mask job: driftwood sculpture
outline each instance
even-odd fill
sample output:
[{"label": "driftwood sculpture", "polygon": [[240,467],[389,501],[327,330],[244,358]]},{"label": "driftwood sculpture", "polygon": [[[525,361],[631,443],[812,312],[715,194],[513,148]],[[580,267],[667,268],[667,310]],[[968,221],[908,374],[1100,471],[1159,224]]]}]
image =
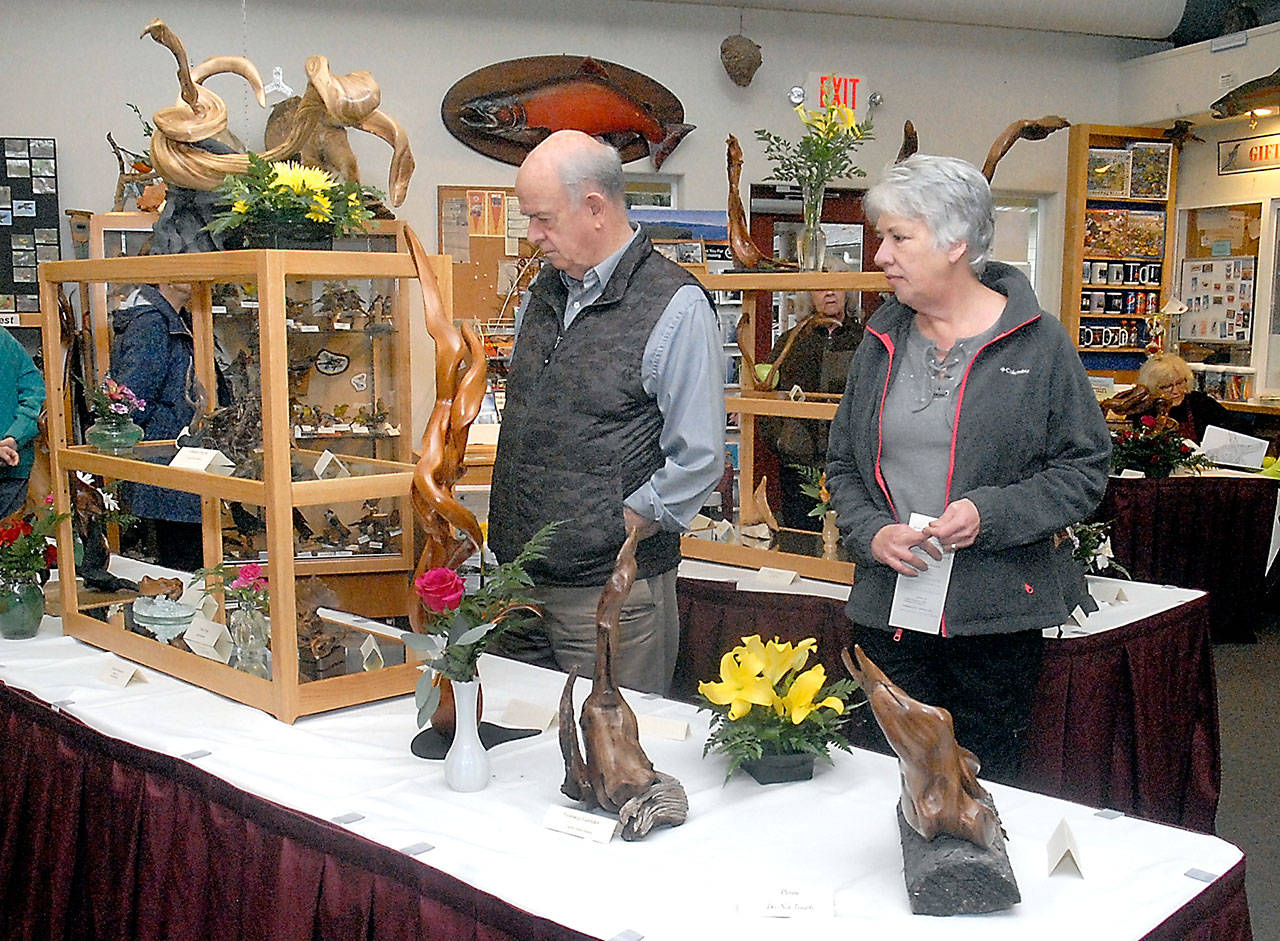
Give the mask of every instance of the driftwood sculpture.
[{"label": "driftwood sculpture", "polygon": [[755,377],[763,389],[771,390],[776,388],[780,370],[797,340],[801,338],[804,334],[819,326],[827,326],[833,328],[841,327],[844,321],[833,318],[815,314],[807,317],[799,323],[795,329],[790,332],[776,360],[767,364],[768,368],[764,375]]},{"label": "driftwood sculpture", "polygon": [[919,148],[918,134],[911,120],[905,120],[903,128],[903,141],[894,162],[899,164],[916,153]]},{"label": "driftwood sculpture", "polygon": [[[264,87],[258,70],[246,57],[217,55],[191,68],[181,41],[157,18],[142,32],[171,51],[177,62],[181,100],[174,105],[156,112],[153,118],[156,129],[152,137],[151,155],[154,167],[165,180],[177,186],[200,191],[214,190],[227,174],[244,173],[248,168],[248,156],[242,153],[212,153],[196,144],[202,141],[223,139],[228,131],[226,109],[222,99],[202,84],[211,75],[230,72],[241,75],[249,84],[260,107],[266,108]],[[393,147],[388,188],[393,206],[402,204],[415,166],[407,137],[399,123],[379,110],[380,88],[367,70],[334,76],[325,57],[316,55],[305,60],[309,84],[293,114],[292,125],[280,144],[260,154],[267,161],[296,153],[319,132],[324,122],[343,127],[355,127],[382,138]]]},{"label": "driftwood sculpture", "polygon": [[1148,414],[1153,414],[1156,423],[1152,431],[1162,431],[1179,427],[1177,421],[1169,416],[1171,401],[1143,385],[1135,384],[1133,387],[1100,402],[1100,406],[1106,411],[1114,412],[1130,420],[1137,416]]},{"label": "driftwood sculpture", "polygon": [[613,572],[602,593],[597,612],[597,646],[592,691],[584,701],[580,721],[584,742],[581,750],[574,721],[573,689],[578,668],[571,669],[560,701],[559,736],[567,773],[561,790],[567,797],[619,814],[624,840],[632,841],[643,838],[654,826],[679,826],[687,818],[688,799],[678,780],[655,769],[640,745],[637,720],[613,677],[613,649],[618,640],[619,616],[636,577],[635,548],[639,532],[632,527],[618,554]]},{"label": "driftwood sculpture", "polygon": [[739,268],[771,270],[796,267],[772,259],[759,249],[751,239],[745,210],[740,193],[740,180],[743,158],[743,154],[740,144],[734,135],[727,136],[728,218],[728,232],[731,251]]},{"label": "driftwood sculpture", "polygon": [[1047,115],[1038,119],[1025,119],[1013,122],[1005,129],[992,145],[982,168],[983,175],[990,182],[993,176],[998,162],[1018,140],[1043,140],[1051,134],[1070,126],[1068,121],[1058,115]]},{"label": "driftwood sculpture", "polygon": [[892,682],[856,645],[857,667],[845,649],[841,655],[847,670],[863,687],[878,723],[899,760],[902,788],[898,809],[904,857],[904,874],[913,913],[946,915],[1004,910],[1021,900],[1004,845],[1004,833],[989,793],[977,782],[978,758],[956,742],[950,714],[946,710],[914,700]]}]

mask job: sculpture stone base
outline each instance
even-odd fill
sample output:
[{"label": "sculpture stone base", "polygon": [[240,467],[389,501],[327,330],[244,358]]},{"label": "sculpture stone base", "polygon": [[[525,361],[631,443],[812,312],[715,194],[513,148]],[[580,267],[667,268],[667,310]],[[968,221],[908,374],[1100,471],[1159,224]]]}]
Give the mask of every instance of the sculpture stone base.
[{"label": "sculpture stone base", "polygon": [[974,914],[1005,910],[1022,901],[1001,834],[992,849],[985,849],[973,843],[944,834],[930,841],[925,839],[906,822],[899,803],[897,810],[903,852],[905,881],[911,910],[915,914],[937,915]]}]

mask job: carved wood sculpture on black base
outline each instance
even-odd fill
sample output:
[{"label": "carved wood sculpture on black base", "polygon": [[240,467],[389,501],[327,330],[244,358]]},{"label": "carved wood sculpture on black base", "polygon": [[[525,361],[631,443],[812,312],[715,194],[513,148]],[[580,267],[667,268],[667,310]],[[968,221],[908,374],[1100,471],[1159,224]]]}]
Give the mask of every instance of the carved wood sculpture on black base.
[{"label": "carved wood sculpture on black base", "polygon": [[576,666],[571,670],[561,697],[559,723],[561,749],[567,772],[561,791],[572,799],[619,814],[624,841],[643,839],[654,826],[679,826],[687,818],[688,800],[678,779],[654,769],[639,741],[637,720],[614,679],[612,663],[621,610],[636,578],[635,547],[639,533],[630,528],[597,608],[597,646],[592,692],[585,698],[580,719],[584,742],[581,750],[574,721],[573,687],[578,673]]},{"label": "carved wood sculpture on black base", "polygon": [[908,897],[913,913],[936,915],[970,914],[1005,910],[1022,901],[1005,847],[1005,835],[990,795],[975,779],[980,766],[977,756],[957,744],[949,711],[916,701],[899,688],[855,645],[856,667],[845,649],[841,657],[848,671],[861,684],[887,741],[899,758],[902,788],[898,811]]}]

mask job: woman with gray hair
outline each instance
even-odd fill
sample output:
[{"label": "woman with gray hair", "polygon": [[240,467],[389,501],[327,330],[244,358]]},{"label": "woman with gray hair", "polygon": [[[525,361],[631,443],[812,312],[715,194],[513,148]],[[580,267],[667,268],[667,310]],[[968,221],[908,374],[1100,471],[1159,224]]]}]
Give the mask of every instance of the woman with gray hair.
[{"label": "woman with gray hair", "polygon": [[[1068,614],[1053,552],[1053,534],[1087,517],[1103,496],[1109,465],[1110,437],[1078,356],[1062,324],[1042,310],[1026,277],[1008,265],[989,260],[994,215],[989,185],[976,168],[957,158],[917,155],[891,167],[864,198],[865,212],[883,241],[874,258],[896,294],[869,319],[830,433],[826,481],[846,545],[858,564],[846,612],[853,623],[853,638],[892,679],[915,698],[951,710],[958,742],[977,754],[988,778],[1015,781],[1041,663],[1041,630],[1063,623]],[[940,615],[894,616],[894,599],[946,555],[951,568]],[[878,734],[865,743],[883,746]]]}]

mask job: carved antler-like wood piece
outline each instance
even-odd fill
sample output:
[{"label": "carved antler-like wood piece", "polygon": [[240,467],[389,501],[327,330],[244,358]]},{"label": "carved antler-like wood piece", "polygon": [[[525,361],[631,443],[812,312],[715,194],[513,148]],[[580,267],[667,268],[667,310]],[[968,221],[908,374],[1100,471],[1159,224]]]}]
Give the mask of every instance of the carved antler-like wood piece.
[{"label": "carved antler-like wood piece", "polygon": [[[200,141],[227,133],[227,111],[221,98],[202,84],[211,75],[230,72],[241,76],[248,82],[260,107],[266,108],[265,91],[260,75],[253,63],[241,56],[214,56],[192,68],[180,39],[159,19],[154,19],[142,33],[169,49],[177,62],[181,101],[155,113],[151,149],[152,164],[164,179],[186,189],[214,190],[226,175],[244,173],[248,168],[247,154],[212,154],[194,145]],[[306,141],[321,133],[324,127],[355,127],[384,139],[393,149],[388,188],[393,206],[403,203],[415,164],[403,126],[380,110],[380,88],[370,73],[362,70],[342,75],[334,75],[325,56],[314,55],[305,61],[309,84],[293,114],[292,123],[283,142],[259,155],[266,160],[276,160],[298,152]]]},{"label": "carved antler-like wood piece", "polygon": [[654,826],[678,826],[687,818],[688,802],[682,786],[674,777],[655,770],[639,742],[638,724],[613,676],[613,653],[617,644],[620,612],[636,578],[635,548],[639,533],[633,527],[619,552],[612,575],[606,585],[597,610],[597,646],[592,691],[583,703],[580,722],[584,739],[581,750],[574,721],[573,689],[578,670],[575,666],[569,674],[560,703],[560,744],[567,771],[561,791],[572,799],[619,814],[624,840],[642,839]]},{"label": "carved antler-like wood piece", "polygon": [[986,804],[992,803],[988,793],[975,778],[981,764],[976,756],[956,742],[951,715],[947,710],[916,701],[898,687],[855,645],[856,667],[845,648],[841,656],[847,670],[863,687],[875,716],[899,762],[902,784],[901,809],[908,824],[927,841],[945,833],[991,850],[1001,830],[999,818]]}]

